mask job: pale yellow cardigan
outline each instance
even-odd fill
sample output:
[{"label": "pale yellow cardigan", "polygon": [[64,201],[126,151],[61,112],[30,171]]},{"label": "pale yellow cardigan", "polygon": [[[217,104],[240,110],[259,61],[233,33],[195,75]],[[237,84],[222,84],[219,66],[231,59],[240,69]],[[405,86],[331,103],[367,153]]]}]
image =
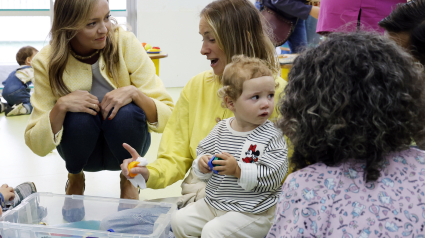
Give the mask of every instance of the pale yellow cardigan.
[{"label": "pale yellow cardigan", "polygon": [[[136,87],[146,95],[154,100],[157,109],[158,123],[155,125],[149,125],[149,130],[155,132],[162,133],[174,107],[173,101],[160,79],[156,74],[155,67],[140,43],[133,33],[119,29],[114,37],[119,37],[119,56],[118,75],[120,87],[131,85]],[[25,131],[25,142],[32,151],[38,155],[45,156],[57,146],[61,141],[63,129],[59,132],[56,143],[51,127],[49,115],[59,97],[54,96],[51,90],[48,73],[48,68],[51,52],[51,46],[47,45],[33,58],[32,65],[35,71],[34,82],[34,92],[31,98],[31,103],[34,108]],[[70,91],[81,90],[90,91],[92,86],[92,74],[91,65],[80,62],[70,55],[63,76],[63,81]],[[107,75],[105,60],[101,53],[99,60],[99,65],[102,75],[115,90],[117,87],[112,79]]]}]

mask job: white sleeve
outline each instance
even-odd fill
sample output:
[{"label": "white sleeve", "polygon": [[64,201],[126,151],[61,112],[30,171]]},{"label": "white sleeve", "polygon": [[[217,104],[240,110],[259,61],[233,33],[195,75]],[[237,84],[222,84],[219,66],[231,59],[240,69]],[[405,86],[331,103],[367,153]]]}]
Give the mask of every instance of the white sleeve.
[{"label": "white sleeve", "polygon": [[57,139],[59,135],[63,130],[63,126],[60,131],[59,131],[55,134],[54,135],[54,142],[57,143]]},{"label": "white sleeve", "polygon": [[204,180],[209,180],[212,176],[212,171],[208,173],[205,174],[200,171],[198,163],[199,160],[202,155],[200,155],[193,161],[192,165],[192,169],[196,176],[201,179]]},{"label": "white sleeve", "polygon": [[257,184],[258,183],[257,176],[257,165],[254,163],[250,163],[250,164],[242,162],[238,162],[238,166],[240,167],[241,171],[241,175],[239,179],[238,178],[238,183],[241,187],[247,191],[251,191]]}]

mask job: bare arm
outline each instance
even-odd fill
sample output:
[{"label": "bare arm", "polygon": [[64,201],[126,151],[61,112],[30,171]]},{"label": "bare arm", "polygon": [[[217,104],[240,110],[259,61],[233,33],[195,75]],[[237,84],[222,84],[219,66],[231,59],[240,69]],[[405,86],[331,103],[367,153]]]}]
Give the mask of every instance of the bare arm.
[{"label": "bare arm", "polygon": [[146,115],[147,120],[151,123],[154,123],[158,121],[157,114],[157,110],[156,105],[152,99],[139,90],[136,90],[136,94],[133,96],[133,100],[135,104],[141,108],[142,108]]}]

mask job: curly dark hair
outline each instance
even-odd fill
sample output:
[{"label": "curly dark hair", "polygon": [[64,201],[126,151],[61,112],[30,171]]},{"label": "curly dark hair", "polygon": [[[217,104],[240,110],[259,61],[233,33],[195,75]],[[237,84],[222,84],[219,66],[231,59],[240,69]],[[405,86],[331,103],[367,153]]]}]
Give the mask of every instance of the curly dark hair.
[{"label": "curly dark hair", "polygon": [[408,148],[412,141],[412,135],[425,129],[425,88],[422,65],[414,62],[413,58],[394,43],[388,39],[373,33],[359,32],[355,33],[335,33],[317,47],[307,50],[297,57],[289,74],[285,94],[279,103],[279,109],[282,115],[279,126],[294,146],[294,153],[290,161],[295,171],[317,162],[322,162],[330,167],[353,161],[354,163],[365,162],[366,181],[375,181],[379,178],[385,157],[388,153]]},{"label": "curly dark hair", "polygon": [[409,39],[410,46],[409,49],[413,56],[417,59],[423,64],[425,64],[425,0],[413,0],[406,3],[401,3],[397,5],[397,8],[392,11],[391,14],[379,22],[379,26],[390,32],[398,33],[403,32],[408,32],[410,36]]}]

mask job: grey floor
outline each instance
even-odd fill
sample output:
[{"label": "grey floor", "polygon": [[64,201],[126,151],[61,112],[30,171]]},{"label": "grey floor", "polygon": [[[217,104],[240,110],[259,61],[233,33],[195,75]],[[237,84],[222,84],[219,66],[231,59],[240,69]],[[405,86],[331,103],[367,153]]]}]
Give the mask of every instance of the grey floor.
[{"label": "grey floor", "polygon": [[[44,157],[40,157],[36,155],[25,145],[24,138],[24,133],[29,116],[25,115],[23,116],[7,117],[1,112],[0,117],[0,185],[6,183],[11,186],[15,186],[23,182],[30,181],[34,182],[39,192],[49,192],[57,194],[64,194],[67,177],[67,173],[64,162],[61,158],[56,150]],[[94,173],[85,172],[86,178],[86,184],[85,195],[119,198],[120,193],[119,186],[119,171],[103,171]],[[179,196],[181,192],[180,181],[164,189],[155,190],[149,189],[142,190],[140,194],[140,200],[150,199],[154,199]],[[152,144],[146,156],[149,162],[155,161],[161,134],[152,133]],[[182,88],[167,88],[176,103]]]}]

